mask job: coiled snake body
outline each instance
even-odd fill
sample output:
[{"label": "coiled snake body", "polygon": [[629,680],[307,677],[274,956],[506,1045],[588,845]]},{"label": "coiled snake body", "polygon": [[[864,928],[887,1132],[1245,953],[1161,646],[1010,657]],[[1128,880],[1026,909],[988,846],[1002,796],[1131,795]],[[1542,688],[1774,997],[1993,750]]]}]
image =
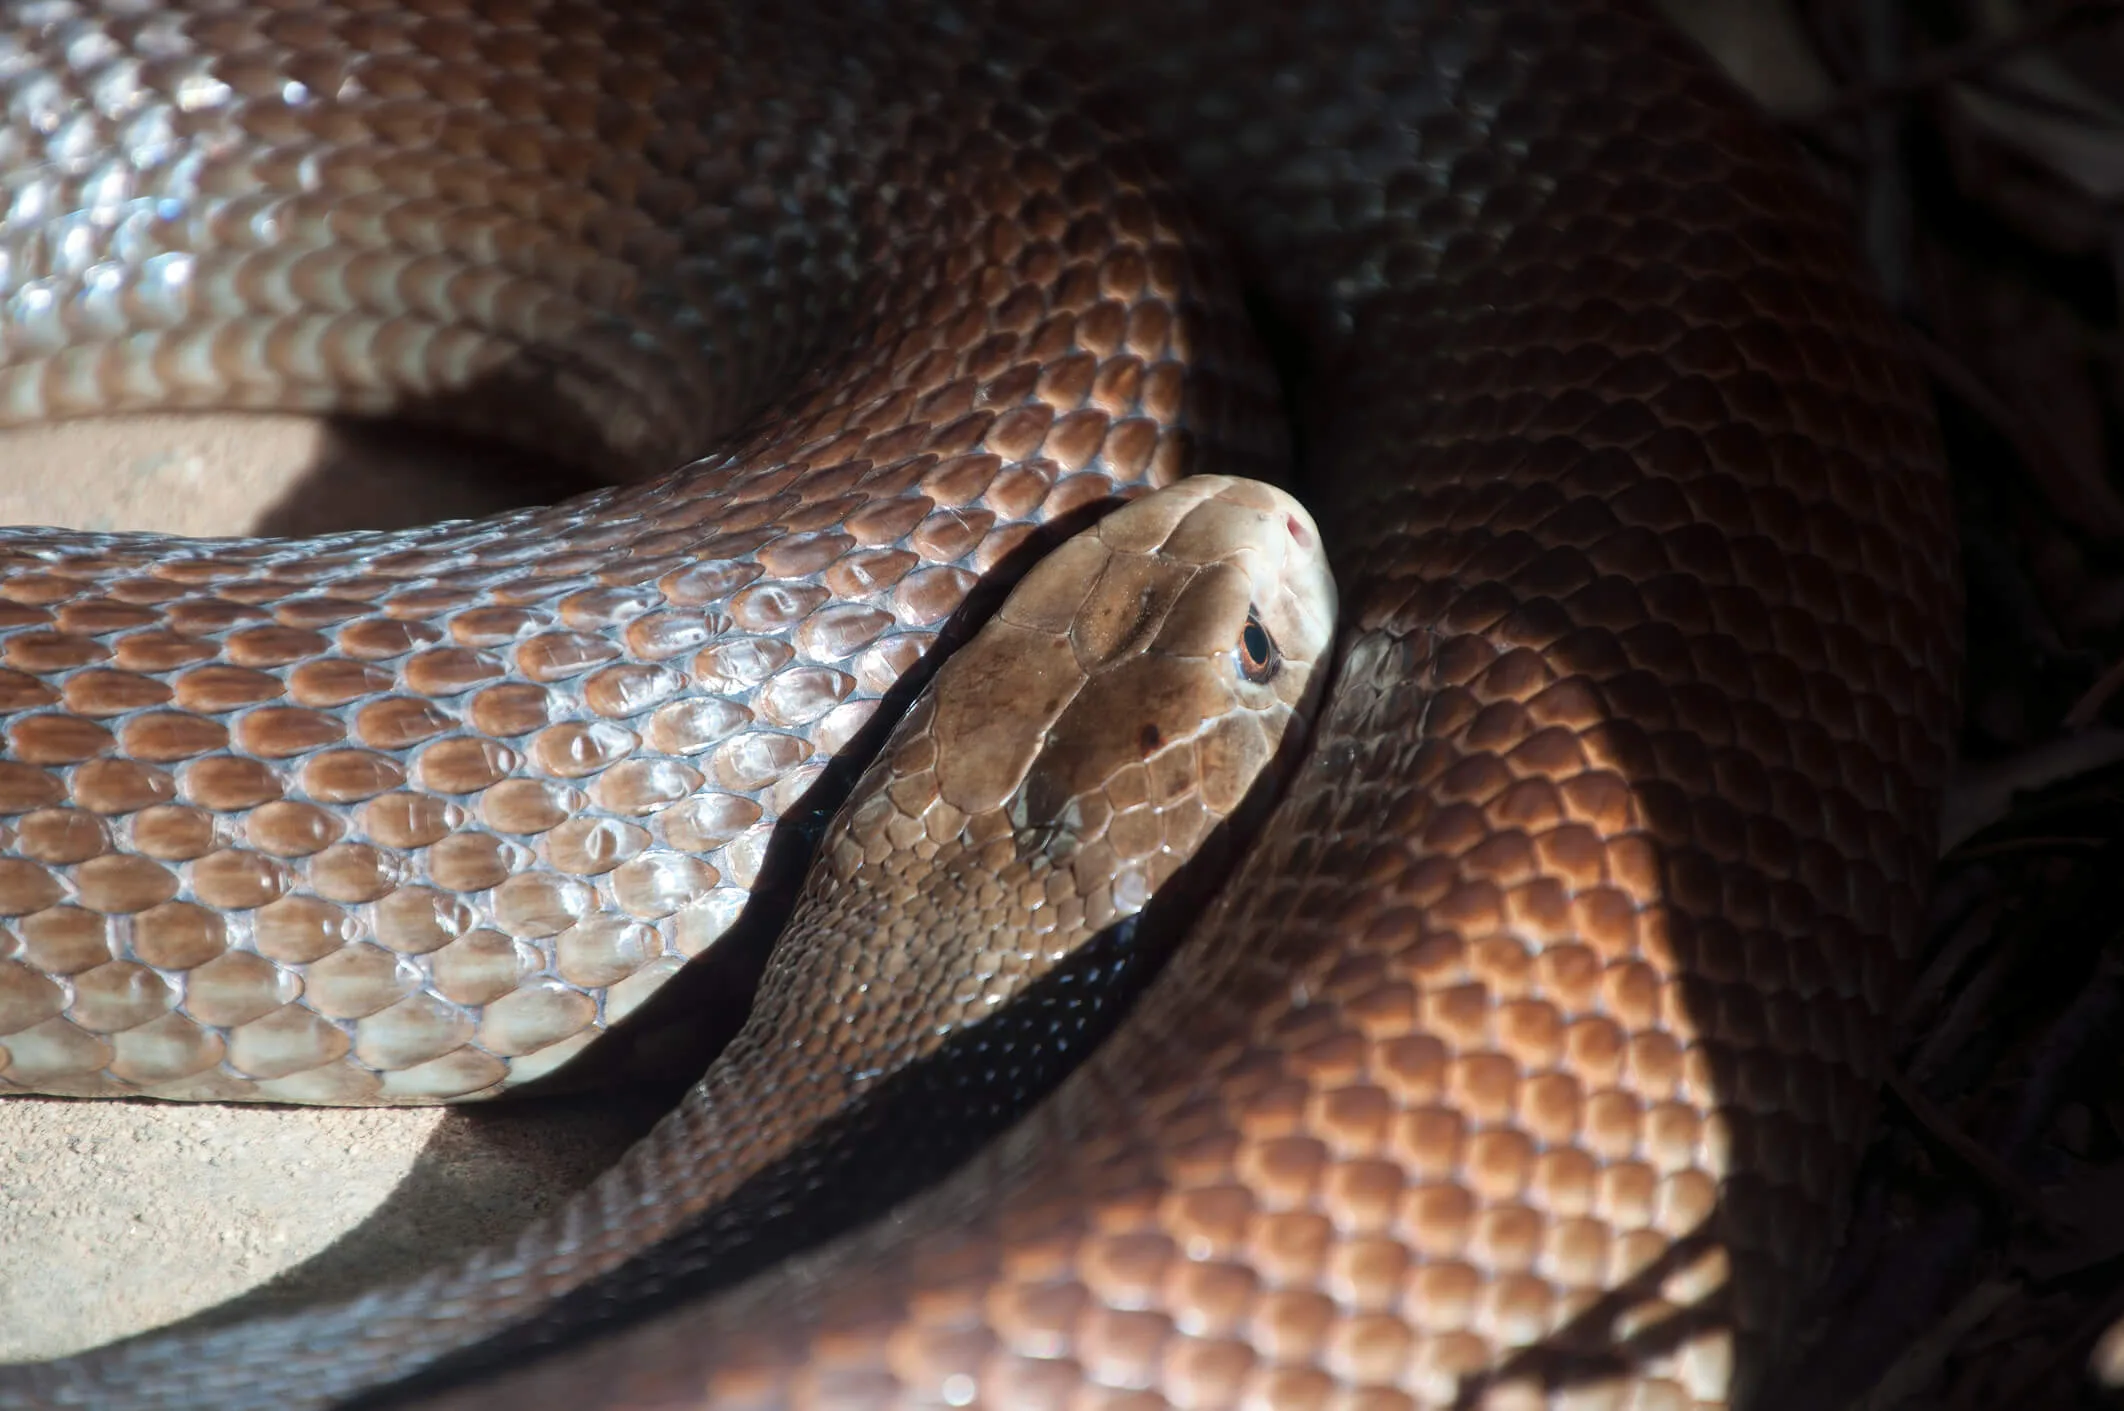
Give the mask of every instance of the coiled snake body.
[{"label": "coiled snake body", "polygon": [[[1345,631],[1312,745],[1260,841],[1115,1037],[1009,1134],[889,1218],[725,1288],[626,1283],[641,1322],[570,1304],[593,1331],[530,1363],[502,1343],[434,1403],[456,1406],[1714,1406],[1764,1383],[1831,1244],[1926,878],[1953,703],[1957,604],[1949,517],[1925,400],[1827,207],[1786,147],[1636,3],[1107,4],[461,0],[31,0],[0,19],[4,419],[208,404],[421,415],[592,458],[635,483],[502,520],[292,545],[11,530],[0,549],[2,1082],[44,1090],[310,1101],[434,1100],[523,1082],[587,1045],[738,918],[775,831],[976,587],[1118,487],[1278,464],[1273,384],[1244,350],[1249,313],[1275,332],[1302,476],[1340,579]],[[368,1304],[0,1372],[0,1405],[283,1406],[392,1379],[401,1340],[539,1293],[549,1272],[637,1253],[704,1134],[675,1121],[536,1246],[493,1255],[444,1300]]]}]

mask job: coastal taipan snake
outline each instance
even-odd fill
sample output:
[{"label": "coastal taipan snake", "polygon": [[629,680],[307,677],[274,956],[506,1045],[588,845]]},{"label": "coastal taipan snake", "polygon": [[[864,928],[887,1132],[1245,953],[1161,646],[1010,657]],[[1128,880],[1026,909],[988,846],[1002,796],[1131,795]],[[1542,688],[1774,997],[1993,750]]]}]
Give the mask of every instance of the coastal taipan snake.
[{"label": "coastal taipan snake", "polygon": [[[171,544],[16,530],[3,568],[8,1070],[47,1088],[171,1078],[194,1095],[337,1101],[468,1092],[549,1069],[735,921],[775,828],[983,576],[1029,555],[1026,520],[1071,524],[1122,485],[1198,470],[1274,474],[1284,458],[1274,379],[1246,350],[1249,323],[1267,334],[1344,606],[1333,688],[1279,812],[1120,1031],[1022,1124],[891,1217],[723,1290],[652,1292],[541,1360],[505,1346],[446,1393],[459,1405],[1475,1405],[1629,1393],[1621,1404],[1718,1404],[1772,1376],[1834,1235],[1927,875],[1956,665],[1953,545],[1925,395],[1855,268],[1838,216],[1779,139],[1658,19],[1632,3],[1058,4],[84,3],[29,0],[0,27],[6,312],[0,414],[11,423],[150,407],[269,407],[408,416],[535,442],[634,484],[485,524],[307,545]],[[285,1352],[232,1334],[0,1376],[0,1404],[279,1405]],[[586,1215],[583,1238],[625,1240],[640,1191]]]}]

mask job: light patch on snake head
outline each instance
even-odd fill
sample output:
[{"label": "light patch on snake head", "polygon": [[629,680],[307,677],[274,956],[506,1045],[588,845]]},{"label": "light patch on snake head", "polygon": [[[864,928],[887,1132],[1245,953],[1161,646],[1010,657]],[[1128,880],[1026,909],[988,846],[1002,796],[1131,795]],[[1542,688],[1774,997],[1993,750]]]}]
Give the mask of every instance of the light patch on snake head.
[{"label": "light patch on snake head", "polygon": [[1082,688],[1084,679],[1067,636],[1028,630],[1010,623],[993,622],[947,661],[932,687],[935,736],[940,745],[935,770],[941,797],[969,815],[999,808],[1018,789],[1041,745],[1048,727]]},{"label": "light patch on snake head", "polygon": [[1186,595],[1193,569],[1156,556],[1130,552],[1111,552],[1101,566],[1092,590],[1086,594],[1069,627],[1069,637],[1082,667],[1092,672],[1108,661],[1141,651],[1159,630],[1176,603]]},{"label": "light patch on snake head", "polygon": [[1112,551],[1095,535],[1081,534],[1058,546],[1026,574],[995,614],[994,621],[1053,636],[1066,635],[1086,598],[1091,594]]}]

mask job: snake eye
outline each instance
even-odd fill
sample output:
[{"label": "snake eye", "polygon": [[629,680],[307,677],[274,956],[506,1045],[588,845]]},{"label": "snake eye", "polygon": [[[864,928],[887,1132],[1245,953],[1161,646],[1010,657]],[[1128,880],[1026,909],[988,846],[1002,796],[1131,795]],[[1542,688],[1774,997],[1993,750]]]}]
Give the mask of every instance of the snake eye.
[{"label": "snake eye", "polygon": [[1249,680],[1257,683],[1266,682],[1275,672],[1279,660],[1274,640],[1251,611],[1243,628],[1234,655],[1243,675]]}]

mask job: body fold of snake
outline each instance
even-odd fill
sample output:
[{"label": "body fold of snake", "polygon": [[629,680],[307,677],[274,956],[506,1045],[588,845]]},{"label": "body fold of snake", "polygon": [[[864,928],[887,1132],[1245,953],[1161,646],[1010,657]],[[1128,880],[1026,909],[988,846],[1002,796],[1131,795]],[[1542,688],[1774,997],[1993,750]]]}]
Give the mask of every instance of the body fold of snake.
[{"label": "body fold of snake", "polygon": [[[915,1156],[871,1157],[876,1115],[773,1144],[811,1099],[781,1087],[739,1156],[762,1162],[721,1216],[690,1204],[730,1150],[699,1089],[612,1173],[511,1247],[354,1302],[0,1370],[0,1408],[297,1406],[1716,1407],[1768,1384],[1834,1240],[1926,881],[1953,714],[1958,604],[1950,515],[1926,399],[1828,204],[1778,137],[1658,18],[1632,0],[1176,0],[1156,8],[1098,0],[23,0],[0,11],[0,423],[149,408],[271,408],[423,417],[596,463],[624,484],[500,519],[293,543],[15,529],[0,544],[0,1085],[24,1091],[331,1102],[479,1097],[553,1072],[743,922],[783,835],[834,798],[837,755],[1033,553],[1115,497],[1195,472],[1275,473],[1290,442],[1338,580],[1344,629],[1307,751],[1243,861],[1109,1040],[1018,1122],[1005,1113],[1111,1017],[1090,982],[1140,968],[1124,926],[1052,965],[979,960],[1013,1000],[996,1024],[857,1023],[877,949],[825,950],[854,987],[790,990],[818,1032],[898,1035]],[[1025,895],[985,807],[1127,859],[1158,855],[1181,788],[1159,771],[1197,698],[1152,694],[1135,769],[1106,775],[1038,674],[903,721],[808,886],[866,834],[944,851],[978,905]],[[1274,655],[1272,614],[1189,608],[1103,569],[1140,607],[1053,617],[1081,664],[1166,631],[1245,673]],[[982,738],[1028,705],[1095,806],[1027,782],[950,804],[955,737]],[[907,1188],[892,1212],[784,1260],[776,1220],[869,1174]],[[1196,510],[1304,548],[1303,515],[1243,486],[1132,506],[1171,538]],[[1203,733],[1188,748],[1263,763],[1271,735]],[[900,937],[919,886],[863,924]],[[742,1041],[721,1072],[770,1072]]]}]

